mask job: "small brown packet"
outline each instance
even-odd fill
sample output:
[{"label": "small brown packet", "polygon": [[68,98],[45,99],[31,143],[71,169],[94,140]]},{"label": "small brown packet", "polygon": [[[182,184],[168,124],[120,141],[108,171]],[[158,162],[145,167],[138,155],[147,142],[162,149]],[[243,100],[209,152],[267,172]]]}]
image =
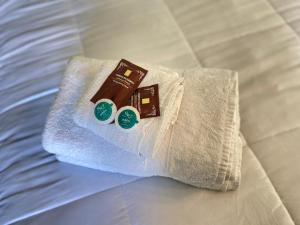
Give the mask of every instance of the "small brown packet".
[{"label": "small brown packet", "polygon": [[91,99],[90,101],[94,103],[101,99],[108,99],[112,100],[118,109],[126,105],[127,105],[128,101],[140,84],[146,75],[148,71],[124,59],[121,59],[117,66],[111,73],[104,82],[100,88],[96,93]]},{"label": "small brown packet", "polygon": [[143,119],[143,118],[156,117],[160,116],[159,95],[158,84],[154,84],[154,85],[138,88],[131,97],[128,105],[135,107],[139,112],[140,114],[140,118]]}]

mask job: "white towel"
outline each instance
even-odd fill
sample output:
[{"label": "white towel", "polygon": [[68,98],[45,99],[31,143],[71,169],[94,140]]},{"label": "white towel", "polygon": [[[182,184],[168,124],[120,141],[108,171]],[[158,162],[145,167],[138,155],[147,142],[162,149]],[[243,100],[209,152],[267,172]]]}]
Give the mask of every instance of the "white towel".
[{"label": "white towel", "polygon": [[76,125],[72,119],[76,104],[80,96],[93,79],[103,62],[98,60],[76,57],[70,63],[66,71],[59,94],[50,112],[43,136],[43,145],[46,150],[56,154],[59,160],[106,171],[115,172],[139,176],[151,176],[156,175],[167,176],[198,187],[224,191],[236,189],[240,182],[241,146],[239,135],[238,91],[237,74],[227,70],[205,69],[199,68],[182,72],[185,78],[185,89],[177,121],[170,128],[166,135],[165,140],[157,151],[159,156],[151,160],[122,150],[105,141],[93,133]]},{"label": "white towel", "polygon": [[[81,57],[74,57],[69,63],[62,81],[59,92],[53,105],[49,113],[42,140],[45,150],[52,153],[65,156],[74,157],[77,164],[81,161],[87,161],[88,165],[95,163],[97,168],[104,171],[115,172],[138,176],[150,176],[156,172],[151,169],[155,166],[151,166],[144,157],[139,157],[133,154],[129,154],[100,138],[92,132],[83,128],[78,126],[73,120],[73,115],[75,111],[75,107],[80,97],[93,80],[103,63],[103,61]],[[88,163],[93,159],[93,163]]]},{"label": "white towel", "polygon": [[181,103],[183,92],[183,78],[176,72],[162,67],[139,64],[139,66],[148,70],[147,74],[140,85],[140,87],[158,84],[159,88],[160,117],[155,117],[142,119],[137,127],[132,131],[125,133],[113,124],[104,125],[102,126],[97,123],[97,120],[93,113],[94,111],[94,104],[90,100],[102,85],[108,76],[116,67],[118,63],[117,61],[105,61],[101,67],[94,80],[80,99],[75,111],[74,120],[79,126],[89,129],[109,142],[122,149],[138,155],[143,155],[147,157],[154,157],[156,147],[154,146],[160,145],[164,137],[172,122],[176,120],[179,107]]},{"label": "white towel", "polygon": [[238,101],[238,78],[237,73],[226,70],[194,68],[183,72],[185,79],[185,89],[177,120],[172,129],[171,138],[167,149],[164,145],[159,152],[165,159],[165,166],[169,176],[195,186],[199,186],[221,190],[229,190],[234,189],[240,184],[240,170],[242,147],[242,143],[239,134],[240,123]]}]

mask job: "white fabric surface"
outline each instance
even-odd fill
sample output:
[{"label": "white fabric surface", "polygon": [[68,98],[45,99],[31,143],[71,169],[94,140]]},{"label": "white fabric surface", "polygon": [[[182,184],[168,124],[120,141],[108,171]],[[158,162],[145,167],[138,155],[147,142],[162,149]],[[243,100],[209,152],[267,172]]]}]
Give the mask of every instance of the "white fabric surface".
[{"label": "white fabric surface", "polygon": [[[9,224],[17,220],[21,224],[54,224],[72,224],[76,223],[105,224],[213,224],[300,224],[300,195],[299,162],[299,95],[299,22],[300,8],[297,0],[278,1],[256,0],[231,0],[217,1],[195,0],[188,1],[170,0],[142,1],[138,0],[110,1],[84,0],[72,1],[73,9],[68,8],[68,1],[22,1],[12,0],[2,2],[0,13],[1,21],[0,88],[2,97],[0,103],[0,174],[0,224]],[[243,151],[242,185],[236,192],[220,193],[188,188],[184,185],[161,178],[142,179],[133,184],[107,189],[120,184],[119,176],[81,168],[57,162],[52,155],[44,151],[41,146],[41,134],[49,108],[65,67],[63,60],[81,51],[88,57],[118,59],[124,57],[134,61],[142,61],[177,68],[188,68],[200,65],[228,68],[239,71],[240,91],[241,127],[250,146]],[[73,17],[75,11],[78,15]]]},{"label": "white fabric surface", "polygon": [[[176,72],[163,67],[157,67],[149,65],[139,64],[138,65],[149,71],[139,86],[140,87],[149,86],[155,84],[159,84],[159,93],[160,117],[149,118],[141,120],[137,127],[129,132],[126,133],[113,124],[103,126],[99,126],[93,113],[95,104],[90,101],[104,82],[109,74],[116,68],[118,62],[114,61],[106,61],[103,62],[96,75],[94,74],[94,79],[82,94],[81,98],[79,99],[73,115],[72,114],[75,123],[82,127],[90,130],[112,144],[125,151],[127,151],[137,155],[142,155],[149,158],[154,158],[156,153],[155,151],[163,142],[167,132],[171,125],[177,118],[178,110],[181,103],[183,92],[183,78]],[[66,73],[76,73],[76,62],[80,69],[81,63],[80,58],[72,64],[72,68]],[[85,74],[84,69],[81,69],[81,73]],[[72,76],[76,80],[76,76]],[[83,59],[84,62],[88,60]]]},{"label": "white fabric surface", "polygon": [[80,97],[88,86],[93,82],[94,77],[101,67],[103,62],[94,59],[90,59],[82,57],[76,57],[71,61],[67,70],[61,86],[62,91],[58,94],[57,99],[50,112],[43,136],[43,145],[46,150],[53,153],[58,154],[73,156],[85,161],[89,160],[97,162],[97,168],[106,171],[143,176],[149,176],[156,173],[156,166],[145,162],[146,158],[129,153],[111,144],[92,132],[79,126],[74,122],[73,117],[76,105]]},{"label": "white fabric surface", "polygon": [[[183,75],[185,79],[185,89],[177,120],[170,133],[171,138],[167,148],[166,157],[168,170],[172,177],[190,184],[197,186],[210,188],[223,191],[236,189],[240,183],[241,145],[241,141],[239,137],[240,124],[239,109],[238,76],[236,72],[228,70],[208,69],[202,69],[196,68],[183,71]],[[164,145],[160,151],[165,152]]]},{"label": "white fabric surface", "polygon": [[28,219],[16,224],[28,225],[36,224],[51,225],[54,217],[56,225],[73,225],[75,222],[79,224],[98,224],[105,225],[118,224],[133,225],[137,224],[150,225],[164,224],[165,225],[199,224],[246,225],[251,225],[255,224],[260,225],[292,225],[294,224],[260,164],[256,159],[252,151],[249,147],[244,145],[243,152],[242,177],[243,179],[240,188],[233,192],[214,192],[195,188],[162,178],[149,178],[143,179],[99,193],[90,196]]},{"label": "white fabric surface", "polygon": [[[274,0],[268,1],[264,0],[246,1],[215,1],[210,3],[196,0],[189,1],[183,8],[178,6],[182,3],[178,0],[169,0],[167,4],[188,42],[202,64],[207,67],[214,66],[234,69],[239,72],[240,96],[241,129],[249,145],[265,169],[275,188],[296,224],[300,224],[300,193],[299,164],[293,161],[300,158],[300,154],[297,147],[300,134],[300,91],[299,87],[300,83],[300,42],[297,19],[300,14],[298,1],[278,1]],[[276,9],[281,6],[281,10],[288,14],[277,13]]]},{"label": "white fabric surface", "polygon": [[[239,121],[237,76],[236,72],[214,69],[202,69],[198,68],[183,71],[183,75],[186,81],[184,85],[186,90],[183,96],[177,120],[166,134],[162,143],[153,157],[146,157],[128,152],[128,155],[123,149],[117,148],[86,129],[75,124],[73,120],[73,114],[76,109],[78,100],[85,90],[89,89],[89,85],[94,83],[95,77],[105,62],[82,57],[76,57],[69,64],[66,70],[65,77],[61,85],[61,89],[49,115],[43,136],[43,145],[46,150],[58,155],[58,159],[67,162],[107,171],[139,176],[151,176],[156,175],[167,176],[195,186],[225,191],[235,189],[240,185],[241,145],[239,135]],[[92,96],[87,95],[87,100]],[[81,112],[78,116],[80,119]]]}]

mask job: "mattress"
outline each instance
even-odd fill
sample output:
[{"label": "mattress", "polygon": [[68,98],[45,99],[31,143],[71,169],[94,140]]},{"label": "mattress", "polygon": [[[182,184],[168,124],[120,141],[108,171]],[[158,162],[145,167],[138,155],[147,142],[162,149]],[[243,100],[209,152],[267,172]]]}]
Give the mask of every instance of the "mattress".
[{"label": "mattress", "polygon": [[[1,95],[0,112],[0,224],[153,224],[300,224],[300,204],[299,153],[300,119],[300,28],[300,8],[297,0],[280,1],[276,0],[228,0],[220,1],[198,0],[185,1],[179,0],[165,0],[141,1],[137,0],[111,1],[84,0],[72,1],[20,1],[13,0],[0,3],[0,27],[5,31],[0,33],[0,91]],[[58,162],[54,156],[44,151],[41,145],[41,135],[50,106],[54,99],[67,61],[71,56],[80,54],[100,59],[117,59],[124,58],[177,68],[187,68],[195,66],[226,68],[239,71],[241,128],[244,138],[241,187],[235,192],[221,193],[191,187],[167,178],[140,178],[103,172]]]}]

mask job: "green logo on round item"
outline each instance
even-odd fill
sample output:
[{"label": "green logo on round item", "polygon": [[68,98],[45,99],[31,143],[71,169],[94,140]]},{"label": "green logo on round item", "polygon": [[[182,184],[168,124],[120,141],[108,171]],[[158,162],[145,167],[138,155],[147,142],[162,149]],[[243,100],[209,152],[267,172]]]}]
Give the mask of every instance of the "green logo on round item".
[{"label": "green logo on round item", "polygon": [[113,104],[105,102],[101,102],[97,104],[95,108],[94,113],[96,118],[101,121],[105,121],[109,119],[112,114],[112,108]]},{"label": "green logo on round item", "polygon": [[133,127],[138,121],[136,114],[132,110],[128,109],[126,109],[119,114],[118,118],[118,122],[120,126],[121,127],[125,129],[129,129]]}]

